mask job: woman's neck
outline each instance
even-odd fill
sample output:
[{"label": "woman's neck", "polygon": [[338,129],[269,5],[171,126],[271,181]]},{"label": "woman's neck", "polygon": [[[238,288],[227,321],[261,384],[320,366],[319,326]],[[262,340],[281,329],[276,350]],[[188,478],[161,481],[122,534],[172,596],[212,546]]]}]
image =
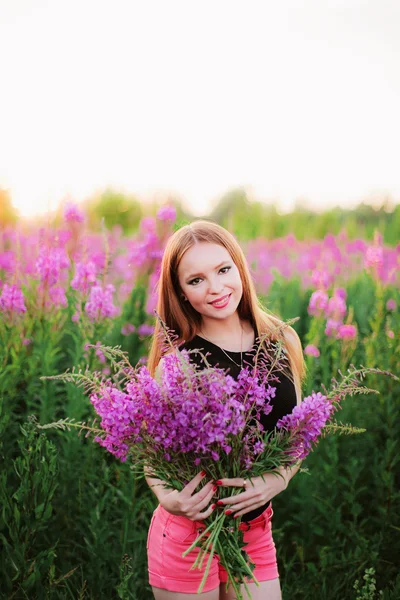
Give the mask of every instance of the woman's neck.
[{"label": "woman's neck", "polygon": [[203,322],[201,328],[198,332],[198,335],[203,337],[229,351],[247,351],[254,343],[254,332],[251,324],[247,321],[240,321],[239,316],[235,313],[231,318],[223,320],[213,320],[209,319]]}]

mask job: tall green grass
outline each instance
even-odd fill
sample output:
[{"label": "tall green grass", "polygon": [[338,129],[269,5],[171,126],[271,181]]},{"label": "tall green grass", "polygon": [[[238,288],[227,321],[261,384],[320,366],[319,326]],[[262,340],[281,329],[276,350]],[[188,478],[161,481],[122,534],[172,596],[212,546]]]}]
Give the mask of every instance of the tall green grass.
[{"label": "tall green grass", "polygon": [[[101,340],[109,344],[122,344],[134,364],[146,351],[146,343],[134,334],[125,338],[120,335],[121,324],[128,321],[137,325],[144,321],[146,296],[143,286],[136,287],[120,318],[96,330],[72,327],[69,309],[62,323],[55,316],[31,321],[25,334],[33,340],[29,346],[23,346],[14,326],[6,323],[1,324],[0,370],[0,565],[1,597],[9,599],[152,599],[147,579],[146,546],[147,529],[157,501],[143,480],[135,483],[128,465],[119,462],[90,440],[72,433],[50,430],[40,434],[34,419],[43,423],[67,416],[82,420],[92,417],[90,403],[79,388],[39,379],[43,375],[57,374],[74,365],[96,365],[94,352],[85,353],[84,345]],[[345,401],[339,419],[368,429],[363,435],[325,438],[304,464],[310,472],[297,474],[286,491],[274,499],[273,525],[284,598],[293,600],[394,599],[400,597],[399,559],[400,555],[400,496],[399,487],[400,391],[398,383],[381,376],[367,382],[381,391],[379,396],[356,396]],[[399,340],[387,337],[386,329],[399,330],[398,313],[386,312],[385,303],[390,296],[400,301],[397,290],[382,289],[364,274],[349,285],[347,303],[353,310],[360,337],[353,347],[324,337],[322,322],[308,316],[307,307],[311,291],[302,291],[299,280],[276,279],[264,303],[284,318],[301,317],[296,326],[304,346],[318,339],[320,358],[307,357],[309,375],[304,390],[305,395],[351,364],[379,367],[399,373]]]}]

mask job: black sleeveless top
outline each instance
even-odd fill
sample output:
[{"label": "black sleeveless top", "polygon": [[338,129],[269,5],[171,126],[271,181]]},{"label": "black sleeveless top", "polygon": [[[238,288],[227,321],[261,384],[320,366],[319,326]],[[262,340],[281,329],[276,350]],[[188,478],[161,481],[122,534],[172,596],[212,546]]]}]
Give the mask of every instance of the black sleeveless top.
[{"label": "black sleeveless top", "polygon": [[[275,396],[271,401],[272,410],[268,415],[260,414],[260,421],[264,428],[265,432],[273,430],[278,420],[292,411],[296,404],[296,394],[294,384],[282,373],[275,373],[280,382],[272,382],[271,385],[276,388]],[[225,370],[229,370],[229,374],[235,379],[239,376],[240,370],[241,356],[241,352],[222,351],[220,347],[209,341],[197,335],[189,342],[181,344],[180,349],[192,350],[196,349],[201,350],[203,354],[208,354],[207,359],[208,363],[213,367],[219,367]],[[242,516],[242,520],[247,522],[261,515],[271,502],[267,502],[266,504]],[[257,347],[255,343],[250,351],[243,353],[243,364],[252,364]],[[196,364],[199,368],[205,368],[205,365],[200,354],[192,353],[189,359]],[[237,365],[228,358],[224,352],[231,356]]]}]

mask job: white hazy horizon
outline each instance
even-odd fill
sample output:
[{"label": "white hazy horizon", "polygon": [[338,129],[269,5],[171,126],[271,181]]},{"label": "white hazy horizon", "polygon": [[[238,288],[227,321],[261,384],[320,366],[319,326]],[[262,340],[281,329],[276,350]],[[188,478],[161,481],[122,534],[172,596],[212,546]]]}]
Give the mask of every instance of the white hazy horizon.
[{"label": "white hazy horizon", "polygon": [[144,199],[156,196],[165,199],[168,193],[179,196],[196,215],[206,214],[223,194],[242,186],[257,200],[274,201],[284,213],[292,209],[297,199],[305,199],[311,208],[322,209],[337,205],[350,207],[388,195],[394,204],[400,202],[400,171],[398,164],[400,85],[400,4],[394,0],[283,1],[276,3],[268,0],[241,2],[221,0],[214,2],[107,0],[0,0],[0,61],[3,88],[0,97],[0,188],[9,188],[14,206],[25,216],[47,212],[67,198],[78,202],[108,187]]}]

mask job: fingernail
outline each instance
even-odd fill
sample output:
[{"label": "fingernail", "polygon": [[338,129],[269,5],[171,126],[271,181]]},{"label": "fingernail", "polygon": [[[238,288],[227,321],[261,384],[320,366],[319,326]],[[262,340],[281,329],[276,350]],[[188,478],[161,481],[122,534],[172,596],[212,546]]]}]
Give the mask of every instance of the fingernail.
[{"label": "fingernail", "polygon": [[218,486],[216,485],[213,486],[213,491],[216,491],[218,488]]},{"label": "fingernail", "polygon": [[207,473],[203,470],[201,473],[201,477],[202,475],[204,477],[206,474]]},{"label": "fingernail", "polygon": [[226,516],[227,515],[230,515],[233,511],[229,509],[225,511]]},{"label": "fingernail", "polygon": [[222,481],[220,480],[218,480],[214,483],[218,486],[222,485]]},{"label": "fingernail", "polygon": [[222,506],[220,505],[224,505],[224,503],[220,500],[218,500],[217,503],[217,505]]},{"label": "fingernail", "polygon": [[236,513],[233,517],[234,519],[235,517],[235,519],[239,517],[238,513],[237,515]]},{"label": "fingernail", "polygon": [[216,504],[212,504],[211,507],[212,511],[213,510],[216,508]]}]

